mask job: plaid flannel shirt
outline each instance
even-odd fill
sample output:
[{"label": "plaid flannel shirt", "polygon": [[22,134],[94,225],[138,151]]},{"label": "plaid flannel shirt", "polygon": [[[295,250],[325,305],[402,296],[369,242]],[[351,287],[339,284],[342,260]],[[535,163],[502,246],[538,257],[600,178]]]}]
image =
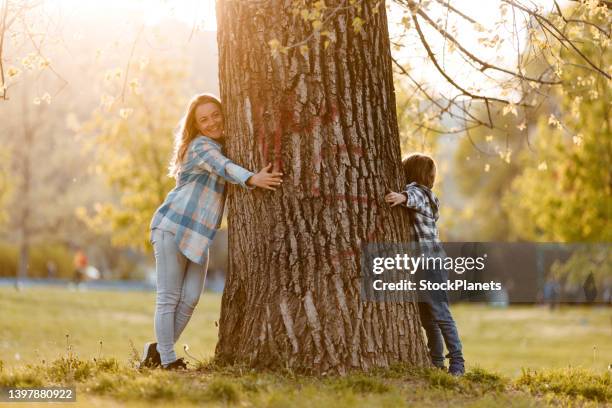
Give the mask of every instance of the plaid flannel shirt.
[{"label": "plaid flannel shirt", "polygon": [[177,244],[182,253],[190,260],[201,265],[205,258],[205,253],[213,239],[216,232],[220,225],[225,203],[225,181],[247,187],[246,182],[253,173],[235,164],[228,158],[223,155],[220,144],[205,136],[198,136],[190,144],[177,179],[176,186],[167,196],[163,204],[156,210],[150,226],[151,231],[156,228],[174,233]]},{"label": "plaid flannel shirt", "polygon": [[439,235],[436,223],[439,217],[439,201],[432,191],[428,188],[415,182],[406,185],[404,193],[407,198],[405,205],[409,209],[410,215],[410,237],[415,249],[418,251],[417,255],[423,254],[429,257],[447,257],[439,239]]}]

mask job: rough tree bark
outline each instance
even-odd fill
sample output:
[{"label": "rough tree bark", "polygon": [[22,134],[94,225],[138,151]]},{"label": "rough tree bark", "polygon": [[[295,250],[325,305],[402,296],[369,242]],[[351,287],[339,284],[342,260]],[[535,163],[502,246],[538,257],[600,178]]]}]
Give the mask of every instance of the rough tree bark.
[{"label": "rough tree bark", "polygon": [[[310,26],[292,13],[291,0],[248,1],[219,0],[217,7],[220,83],[226,118],[227,151],[230,158],[250,169],[258,169],[269,162],[285,173],[283,187],[274,193],[230,188],[228,200],[230,263],[223,297],[216,357],[222,363],[242,363],[257,367],[284,367],[311,373],[344,373],[353,369],[366,370],[401,362],[422,366],[428,363],[414,302],[365,302],[360,297],[360,257],[362,244],[373,242],[407,242],[407,212],[389,208],[382,200],[387,189],[397,190],[403,185],[388,32],[383,1],[373,14],[374,1],[363,1],[362,12],[347,7],[329,20],[332,41],[326,49],[323,38],[315,33],[304,56],[297,46],[276,58],[271,55],[268,41],[277,39],[284,44],[297,44],[313,33]],[[366,23],[362,32],[355,33],[350,23],[358,14]],[[339,3],[326,2],[331,9]]]}]

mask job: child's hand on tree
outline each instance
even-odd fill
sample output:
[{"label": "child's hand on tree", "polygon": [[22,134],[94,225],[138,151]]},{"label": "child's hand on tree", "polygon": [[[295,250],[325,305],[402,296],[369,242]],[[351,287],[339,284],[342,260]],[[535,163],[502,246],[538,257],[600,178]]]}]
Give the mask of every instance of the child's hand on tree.
[{"label": "child's hand on tree", "polygon": [[391,208],[397,205],[405,203],[407,199],[406,195],[401,193],[391,192],[385,196],[385,200],[386,202],[391,204]]},{"label": "child's hand on tree", "polygon": [[260,171],[249,178],[246,183],[248,186],[264,188],[270,190],[275,191],[278,186],[283,182],[281,177],[283,174],[279,172],[270,172],[272,165],[271,163],[264,167]]}]

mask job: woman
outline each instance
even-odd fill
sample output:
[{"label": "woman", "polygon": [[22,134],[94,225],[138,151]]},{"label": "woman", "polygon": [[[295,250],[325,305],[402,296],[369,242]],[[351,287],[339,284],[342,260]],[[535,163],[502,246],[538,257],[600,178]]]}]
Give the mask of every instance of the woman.
[{"label": "woman", "polygon": [[164,202],[156,211],[151,222],[151,240],[156,258],[157,292],[155,319],[155,330],[157,343],[146,343],[140,367],[152,367],[161,366],[166,369],[186,369],[186,362],[176,356],[174,345],[187,324],[199,299],[205,280],[208,262],[208,248],[220,224],[224,206],[226,181],[251,189],[258,187],[274,191],[282,182],[282,173],[270,172],[271,163],[255,174],[237,165],[223,155],[222,150],[224,124],[221,103],[218,98],[210,94],[200,94],[192,99],[182,120],[175,141],[175,147],[169,174],[176,179],[176,187],[169,193]]}]

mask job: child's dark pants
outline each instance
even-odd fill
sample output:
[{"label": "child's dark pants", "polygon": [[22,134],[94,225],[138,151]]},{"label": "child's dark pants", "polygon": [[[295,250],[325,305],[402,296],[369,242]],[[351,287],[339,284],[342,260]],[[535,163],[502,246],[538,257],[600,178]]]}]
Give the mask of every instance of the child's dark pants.
[{"label": "child's dark pants", "polygon": [[[421,323],[426,332],[429,352],[433,364],[437,367],[444,368],[444,344],[449,352],[446,357],[450,359],[449,372],[455,374],[464,374],[464,360],[462,352],[462,347],[456,325],[449,309],[449,303],[446,291],[440,290],[423,290],[418,292],[419,303],[418,304]],[[431,282],[443,283],[447,281],[448,275],[446,271],[436,270],[432,271],[417,271],[417,279],[425,279]]]},{"label": "child's dark pants", "polygon": [[448,350],[447,356],[450,360],[449,372],[458,372],[463,373],[464,369],[464,361],[462,352],[462,348],[455,322],[452,317],[446,301],[433,301],[425,302],[418,302],[421,323],[426,332],[429,352],[433,364],[437,367],[444,368],[444,344]]}]

